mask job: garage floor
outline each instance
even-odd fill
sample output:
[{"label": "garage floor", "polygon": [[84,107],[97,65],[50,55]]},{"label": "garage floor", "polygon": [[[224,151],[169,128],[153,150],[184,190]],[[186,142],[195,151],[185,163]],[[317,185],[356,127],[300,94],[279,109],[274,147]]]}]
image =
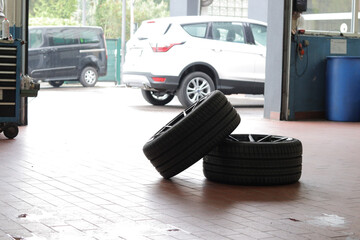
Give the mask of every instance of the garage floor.
[{"label": "garage floor", "polygon": [[84,88],[80,87],[42,88],[37,98],[29,98],[29,126],[21,127],[18,137],[9,141],[0,133],[0,240],[7,239],[45,240],[54,239],[95,239],[102,240],[123,239],[146,240],[197,239],[215,240],[230,239],[342,239],[351,240],[360,239],[360,123],[345,123],[321,121],[285,122],[262,119],[262,99],[243,96],[228,96],[243,120],[234,133],[263,133],[290,136],[300,139],[303,144],[303,175],[298,183],[284,186],[256,187],[226,185],[207,181],[203,175],[201,161],[170,180],[163,180],[142,153],[142,146],[153,134],[183,110],[177,101],[166,107],[155,107],[146,103],[138,90],[118,88],[106,85],[94,88]]}]

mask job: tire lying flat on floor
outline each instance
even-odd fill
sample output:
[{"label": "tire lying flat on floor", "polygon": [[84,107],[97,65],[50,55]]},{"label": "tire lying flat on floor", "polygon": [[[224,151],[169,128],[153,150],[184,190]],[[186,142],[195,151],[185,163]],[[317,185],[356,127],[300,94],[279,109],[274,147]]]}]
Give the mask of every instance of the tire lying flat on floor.
[{"label": "tire lying flat on floor", "polygon": [[297,139],[279,136],[246,134],[235,134],[230,136],[217,146],[204,157],[203,165],[203,169],[205,177],[210,180],[223,183],[246,185],[273,185],[294,183],[300,179],[302,170],[302,143]]},{"label": "tire lying flat on floor", "polygon": [[204,98],[192,105],[177,116],[154,135],[143,147],[143,152],[160,174],[165,178],[170,178],[188,168],[199,160],[227,137],[240,123],[240,117],[224,95],[219,91],[214,91]]}]

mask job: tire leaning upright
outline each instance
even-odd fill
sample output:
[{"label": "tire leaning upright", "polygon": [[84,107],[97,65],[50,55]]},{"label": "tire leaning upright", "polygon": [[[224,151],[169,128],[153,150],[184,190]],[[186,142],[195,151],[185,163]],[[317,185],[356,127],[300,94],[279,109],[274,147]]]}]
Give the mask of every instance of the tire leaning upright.
[{"label": "tire leaning upright", "polygon": [[240,122],[240,117],[225,96],[219,91],[215,91],[192,105],[177,116],[154,135],[143,147],[143,152],[160,174],[167,179],[172,177],[186,169],[195,163],[222,141],[237,127]]}]

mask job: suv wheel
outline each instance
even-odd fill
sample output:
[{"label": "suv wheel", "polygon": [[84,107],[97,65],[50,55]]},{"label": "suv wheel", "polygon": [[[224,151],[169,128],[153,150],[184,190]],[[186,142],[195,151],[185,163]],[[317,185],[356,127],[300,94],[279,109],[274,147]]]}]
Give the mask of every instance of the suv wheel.
[{"label": "suv wheel", "polygon": [[61,80],[57,81],[50,81],[48,82],[51,86],[56,87],[61,87],[59,86],[63,85],[64,81],[59,81]]},{"label": "suv wheel", "polygon": [[165,105],[171,101],[174,97],[174,95],[163,92],[153,91],[149,91],[141,89],[144,99],[151,104],[162,106],[160,105]]},{"label": "suv wheel", "polygon": [[84,68],[81,74],[80,79],[80,83],[85,87],[94,87],[97,82],[98,78],[98,74],[95,68],[91,67],[88,67]]},{"label": "suv wheel", "polygon": [[206,74],[202,72],[194,72],[185,76],[185,77],[181,84],[177,94],[178,98],[180,102],[184,107],[188,107],[200,99],[209,94],[216,89],[213,82],[211,78]]}]

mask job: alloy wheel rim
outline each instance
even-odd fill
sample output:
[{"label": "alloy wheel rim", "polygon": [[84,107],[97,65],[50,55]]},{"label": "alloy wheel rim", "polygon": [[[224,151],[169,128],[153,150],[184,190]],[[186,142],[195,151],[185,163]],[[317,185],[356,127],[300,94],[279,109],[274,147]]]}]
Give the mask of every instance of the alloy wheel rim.
[{"label": "alloy wheel rim", "polygon": [[95,73],[93,71],[89,70],[87,72],[86,70],[85,77],[85,82],[89,84],[93,84],[95,82],[96,76],[95,78]]},{"label": "alloy wheel rim", "polygon": [[169,94],[156,92],[154,91],[149,92],[151,93],[151,95],[153,98],[161,101],[162,100],[166,100],[169,96]]},{"label": "alloy wheel rim", "polygon": [[188,84],[186,90],[186,95],[189,100],[193,103],[199,100],[209,94],[210,94],[211,90],[210,85],[206,79],[201,77],[195,77],[197,78],[193,78]]},{"label": "alloy wheel rim", "polygon": [[205,101],[208,96],[209,98],[209,95],[207,95],[198,101],[197,101],[193,104],[184,110],[173,119],[156,133],[147,141],[150,142],[157,138],[169,130],[184,118],[192,112],[200,105],[201,105],[203,101]]}]

